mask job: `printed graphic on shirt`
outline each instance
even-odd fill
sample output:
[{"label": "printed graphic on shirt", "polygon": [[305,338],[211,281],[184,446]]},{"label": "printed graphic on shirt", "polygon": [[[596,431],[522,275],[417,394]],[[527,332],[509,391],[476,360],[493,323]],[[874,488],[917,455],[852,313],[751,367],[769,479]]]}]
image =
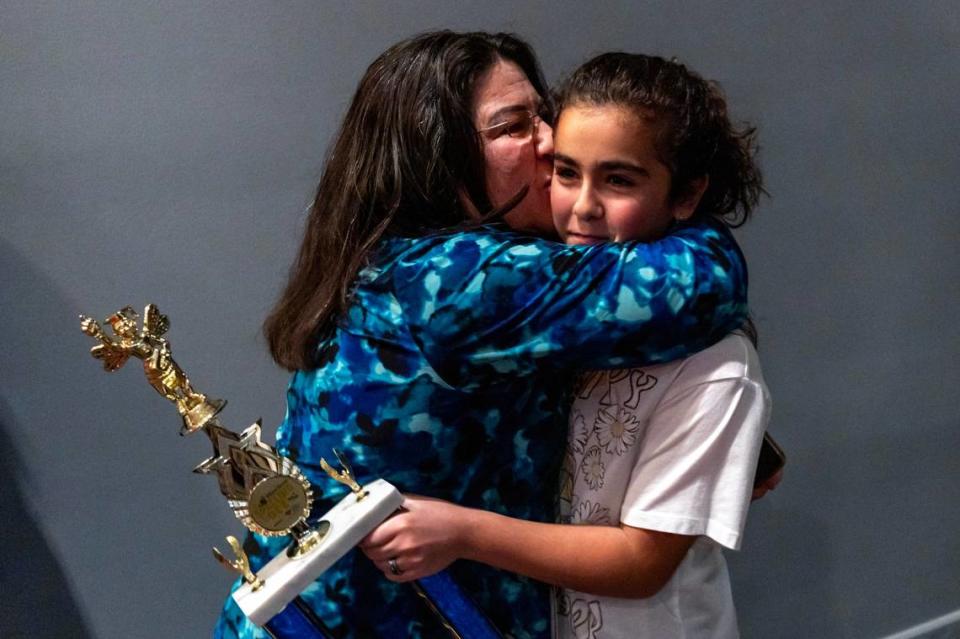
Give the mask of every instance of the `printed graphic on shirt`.
[{"label": "printed graphic on shirt", "polygon": [[[575,394],[576,398],[569,420],[568,447],[561,473],[560,492],[560,519],[561,523],[615,526],[619,523],[619,511],[613,513],[597,494],[604,486],[605,474],[609,466],[625,456],[640,442],[644,425],[636,412],[643,394],[654,389],[659,379],[641,369],[623,369],[610,371],[589,371],[581,374]],[[597,639],[603,627],[602,605],[600,599],[577,596],[558,588],[554,590],[560,623],[566,623],[575,639]]]},{"label": "printed graphic on shirt", "polygon": [[[580,377],[575,395],[578,399],[571,411],[567,450],[560,479],[560,520],[565,523],[600,523],[598,510],[584,506],[592,502],[583,493],[603,489],[606,469],[612,457],[621,457],[637,444],[643,425],[635,413],[643,393],[652,390],[657,384],[657,378],[638,368],[608,371],[588,371]],[[610,518],[608,508],[602,508],[606,513],[604,523],[615,525],[616,521]],[[583,407],[596,405],[597,409],[589,415],[584,414]],[[590,518],[579,518],[585,514]]]},{"label": "printed graphic on shirt", "polygon": [[622,369],[611,371],[593,371],[583,374],[580,387],[577,392],[577,397],[581,399],[587,399],[600,384],[604,382],[605,391],[599,400],[600,405],[611,406],[615,403],[612,397],[612,390],[615,385],[621,385],[624,379],[629,379],[629,395],[622,405],[627,408],[636,409],[639,404],[641,393],[654,387],[657,382],[656,378],[639,369]]},{"label": "printed graphic on shirt", "polygon": [[568,618],[575,639],[597,639],[599,631],[603,628],[602,610],[599,601],[591,601],[581,598],[573,599],[561,589],[555,589],[555,593],[558,599],[557,609],[559,614]]}]

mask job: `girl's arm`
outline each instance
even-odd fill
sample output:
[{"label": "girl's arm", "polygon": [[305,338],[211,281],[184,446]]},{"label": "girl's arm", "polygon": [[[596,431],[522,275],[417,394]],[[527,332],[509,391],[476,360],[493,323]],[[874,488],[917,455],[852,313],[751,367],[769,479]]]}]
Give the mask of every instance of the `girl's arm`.
[{"label": "girl's arm", "polygon": [[[641,598],[655,595],[671,577],[696,537],[629,527],[547,524],[525,521],[428,498],[408,497],[405,503],[406,510],[384,523],[361,543],[361,547],[391,581],[404,582],[435,574],[457,559],[468,559],[527,576],[553,585],[602,596]],[[402,573],[393,575],[387,563],[392,558]]]}]

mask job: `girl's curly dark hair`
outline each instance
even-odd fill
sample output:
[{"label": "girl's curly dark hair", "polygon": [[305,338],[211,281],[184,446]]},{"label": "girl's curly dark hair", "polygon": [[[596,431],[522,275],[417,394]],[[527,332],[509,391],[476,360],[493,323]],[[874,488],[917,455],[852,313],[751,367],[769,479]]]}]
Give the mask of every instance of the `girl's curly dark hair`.
[{"label": "girl's curly dark hair", "polygon": [[610,52],[598,56],[581,65],[559,88],[556,96],[558,109],[579,104],[598,105],[614,104],[629,108],[642,117],[653,119],[657,129],[655,144],[661,160],[670,170],[672,179],[671,199],[682,196],[696,178],[708,175],[709,183],[693,216],[710,215],[723,220],[728,226],[737,227],[746,222],[764,191],[761,172],[756,163],[756,128],[746,125],[737,129],[729,120],[725,98],[717,84],[706,80],[677,61],[649,55]]}]

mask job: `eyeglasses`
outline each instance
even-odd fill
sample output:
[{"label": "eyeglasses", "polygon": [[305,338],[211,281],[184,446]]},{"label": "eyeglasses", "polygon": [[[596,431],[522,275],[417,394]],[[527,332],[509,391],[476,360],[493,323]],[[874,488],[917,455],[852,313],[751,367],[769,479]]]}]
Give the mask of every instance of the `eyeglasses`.
[{"label": "eyeglasses", "polygon": [[536,132],[538,123],[544,119],[541,114],[535,113],[528,111],[521,111],[511,114],[510,118],[502,122],[477,130],[477,134],[486,134],[490,139],[494,139],[506,134],[509,138],[524,140],[529,138]]}]

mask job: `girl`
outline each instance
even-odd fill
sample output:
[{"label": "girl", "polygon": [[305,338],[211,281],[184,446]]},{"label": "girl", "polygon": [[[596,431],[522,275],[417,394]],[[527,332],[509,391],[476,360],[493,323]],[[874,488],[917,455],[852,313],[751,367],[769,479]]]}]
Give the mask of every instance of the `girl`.
[{"label": "girl", "polygon": [[[751,496],[753,475],[770,405],[753,343],[737,331],[710,348],[680,361],[639,368],[584,373],[578,386],[570,416],[567,454],[560,490],[561,521],[579,526],[532,523],[431,500],[409,498],[406,512],[388,521],[365,541],[364,549],[391,580],[402,581],[430,574],[458,557],[479,561],[557,585],[556,630],[560,637],[736,637],[738,631],[721,546],[738,549]],[[656,57],[612,53],[599,56],[580,67],[560,90],[551,199],[556,228],[567,244],[604,246],[609,241],[656,240],[673,227],[709,220],[736,226],[746,220],[762,191],[760,175],[753,158],[753,130],[736,131],[727,118],[725,101],[717,89],[682,65]],[[620,305],[644,306],[645,299],[620,299]]]}]

